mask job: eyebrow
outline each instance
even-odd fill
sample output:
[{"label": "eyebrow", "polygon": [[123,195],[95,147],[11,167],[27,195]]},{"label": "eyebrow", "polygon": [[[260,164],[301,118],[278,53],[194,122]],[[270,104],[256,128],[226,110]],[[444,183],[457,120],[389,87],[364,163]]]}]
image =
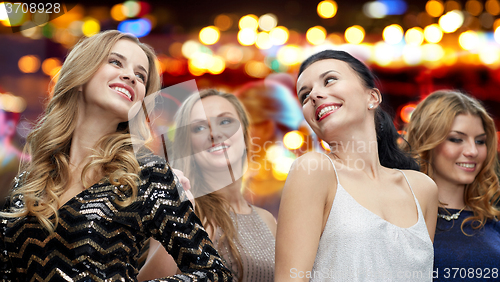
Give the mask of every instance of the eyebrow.
[{"label": "eyebrow", "polygon": [[[233,113],[229,112],[224,112],[217,115],[217,117],[221,117],[230,115],[231,116],[236,116]],[[191,121],[190,122],[190,123],[194,123],[205,122],[208,120],[206,119],[196,119]]]},{"label": "eyebrow", "polygon": [[[454,132],[461,135],[467,136],[468,135],[464,133],[456,130],[452,130],[451,132]],[[487,136],[486,135],[486,133],[483,133],[478,135],[477,134],[476,138],[479,137]]]},{"label": "eyebrow", "polygon": [[[121,54],[115,52],[111,52],[110,55],[114,55],[125,61],[127,61],[127,58]],[[148,73],[148,72],[142,65],[138,65],[138,68],[145,72],[147,75]]]},{"label": "eyebrow", "polygon": [[[334,72],[338,73],[337,71],[333,70],[329,70],[319,75],[320,80],[321,79],[325,77],[326,76],[331,72]],[[305,89],[307,89],[307,86],[302,86],[304,87],[301,87],[299,91],[296,93],[298,94]]]}]

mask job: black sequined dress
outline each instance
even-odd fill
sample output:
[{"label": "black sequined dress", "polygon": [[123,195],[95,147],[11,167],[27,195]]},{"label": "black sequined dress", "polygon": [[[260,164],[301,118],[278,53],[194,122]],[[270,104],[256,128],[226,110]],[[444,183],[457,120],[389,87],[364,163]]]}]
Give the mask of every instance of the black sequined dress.
[{"label": "black sequined dress", "polygon": [[[152,237],[161,242],[177,263],[182,274],[154,281],[233,281],[230,272],[223,264],[195,213],[182,188],[178,189],[177,182],[168,164],[159,157],[152,156],[141,161],[141,168],[137,199],[127,207],[121,208],[115,200],[124,198],[125,194],[117,187],[105,181],[96,184],[71,199],[59,209],[59,222],[55,232],[51,234],[41,226],[34,216],[18,218],[0,218],[0,281],[137,281],[139,254],[147,239]],[[5,212],[11,207],[22,207],[23,203],[22,197],[15,196],[6,203]],[[16,187],[23,181],[16,180]]]}]

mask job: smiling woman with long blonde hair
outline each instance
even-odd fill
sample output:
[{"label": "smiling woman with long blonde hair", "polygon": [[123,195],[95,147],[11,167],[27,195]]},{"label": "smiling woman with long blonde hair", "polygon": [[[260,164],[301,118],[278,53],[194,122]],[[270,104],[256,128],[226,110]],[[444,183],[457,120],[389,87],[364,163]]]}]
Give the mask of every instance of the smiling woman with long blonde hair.
[{"label": "smiling woman with long blonde hair", "polygon": [[[159,240],[174,258],[183,273],[164,280],[177,281],[206,277],[216,281],[231,281],[231,275],[222,262],[181,189],[177,189],[176,179],[165,160],[145,152],[136,158],[129,129],[129,112],[134,108],[140,108],[145,96],[151,95],[160,89],[160,78],[155,66],[156,56],[150,47],[141,43],[133,36],[115,31],[106,31],[79,42],[69,54],[62,67],[50,101],[44,114],[27,138],[26,150],[32,157],[30,162],[24,164],[0,218],[0,278],[8,281],[43,280],[61,279],[75,281],[89,279],[94,281],[132,279],[137,276],[139,251],[150,236]],[[144,141],[148,136],[147,125],[134,118],[142,130],[140,136]]]}]

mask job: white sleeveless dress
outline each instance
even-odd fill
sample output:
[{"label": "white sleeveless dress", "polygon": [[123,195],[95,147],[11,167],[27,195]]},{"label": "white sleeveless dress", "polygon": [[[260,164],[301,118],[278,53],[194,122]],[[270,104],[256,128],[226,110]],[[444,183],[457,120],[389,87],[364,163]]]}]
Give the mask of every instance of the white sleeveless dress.
[{"label": "white sleeveless dress", "polygon": [[[419,203],[411,189],[418,211],[418,220],[416,224],[408,228],[402,228],[388,222],[359,204],[341,185],[333,162],[329,157],[337,176],[337,192],[324,230],[321,236],[312,272],[310,273],[311,281],[364,281],[432,281],[433,259],[433,247]],[[410,188],[411,187],[405,174],[401,170]]]}]

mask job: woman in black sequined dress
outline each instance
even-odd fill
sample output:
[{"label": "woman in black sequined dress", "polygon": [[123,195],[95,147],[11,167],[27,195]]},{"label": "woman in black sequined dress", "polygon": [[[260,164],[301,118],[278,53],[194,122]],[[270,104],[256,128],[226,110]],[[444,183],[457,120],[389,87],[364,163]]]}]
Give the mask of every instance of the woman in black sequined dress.
[{"label": "woman in black sequined dress", "polygon": [[[16,179],[16,184],[0,216],[0,280],[9,281],[137,281],[139,252],[148,238],[152,237],[161,242],[175,260],[182,273],[156,281],[232,281],[230,271],[224,266],[182,189],[177,189],[177,181],[169,165],[163,159],[146,153],[136,158],[129,132],[129,113],[139,109],[144,97],[160,90],[160,78],[156,70],[154,52],[134,37],[115,31],[107,31],[79,42],[69,54],[61,70],[45,113],[27,139],[26,151],[32,156],[31,162],[24,164],[23,171]],[[146,125],[137,123],[144,128],[142,137],[147,137]]]}]

